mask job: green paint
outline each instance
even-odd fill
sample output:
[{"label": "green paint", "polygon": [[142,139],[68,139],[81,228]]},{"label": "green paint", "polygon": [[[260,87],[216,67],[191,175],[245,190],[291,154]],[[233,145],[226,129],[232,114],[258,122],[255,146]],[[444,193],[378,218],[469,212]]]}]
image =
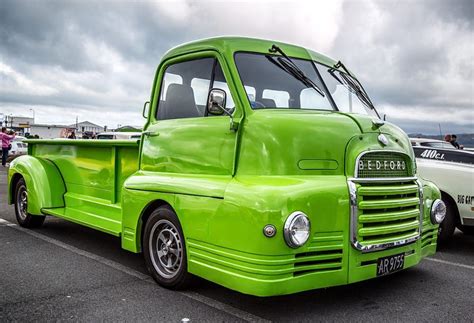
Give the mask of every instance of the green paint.
[{"label": "green paint", "polygon": [[[224,37],[189,43],[170,50],[164,57],[158,68],[152,90],[150,115],[143,129],[160,135],[149,136],[143,135],[141,141],[85,140],[29,140],[29,155],[13,160],[9,173],[10,195],[17,179],[23,175],[29,190],[29,213],[55,215],[121,237],[123,248],[133,252],[141,252],[141,233],[146,215],[158,205],[169,204],[179,217],[186,238],[189,272],[240,292],[262,296],[286,294],[312,289],[351,283],[375,277],[377,258],[406,252],[405,268],[416,265],[422,258],[435,252],[437,227],[429,221],[429,211],[432,201],[440,196],[438,189],[431,183],[423,182],[424,202],[423,227],[421,237],[414,243],[381,251],[362,253],[351,245],[350,199],[347,180],[353,176],[358,155],[369,150],[389,150],[405,154],[409,160],[409,172],[414,173],[415,167],[413,153],[407,136],[397,127],[389,123],[377,128],[370,117],[333,111],[269,109],[252,111],[233,59],[235,52],[246,51],[266,53],[274,41]],[[201,57],[215,57],[221,65],[235,103],[234,121],[238,126],[237,131],[229,130],[230,118],[225,116],[157,121],[155,116],[163,71],[169,64]],[[367,238],[375,234],[397,231],[401,227],[389,227],[375,231],[362,227],[361,223],[413,217],[416,211],[398,211],[379,213],[375,219],[364,212],[368,209],[416,204],[416,199],[387,202],[361,200],[367,196],[418,194],[416,184],[395,184],[372,186],[357,184],[360,215],[357,234]],[[287,246],[283,236],[283,226],[288,215],[297,210],[307,214],[311,221],[311,236],[306,244],[296,250]],[[291,57],[314,60],[332,66],[336,61],[312,51],[292,45],[277,43]],[[266,238],[261,231],[266,224],[273,224],[277,229],[276,237]],[[382,146],[376,138],[382,132],[389,140],[388,146]]]}]

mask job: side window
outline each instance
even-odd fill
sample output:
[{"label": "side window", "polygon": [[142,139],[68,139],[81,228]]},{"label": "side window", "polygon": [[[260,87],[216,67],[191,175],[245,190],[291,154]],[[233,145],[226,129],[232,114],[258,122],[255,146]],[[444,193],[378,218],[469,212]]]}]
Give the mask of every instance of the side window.
[{"label": "side window", "polygon": [[201,117],[205,116],[205,108],[207,97],[210,87],[215,59],[213,58],[203,58],[174,64],[167,67],[163,79],[157,113],[157,119],[160,120]]},{"label": "side window", "polygon": [[225,108],[231,111],[235,108],[235,104],[231,95],[228,85],[226,81],[222,70],[219,63],[217,61],[215,69],[214,82],[212,87],[224,90],[226,93],[226,104]]}]

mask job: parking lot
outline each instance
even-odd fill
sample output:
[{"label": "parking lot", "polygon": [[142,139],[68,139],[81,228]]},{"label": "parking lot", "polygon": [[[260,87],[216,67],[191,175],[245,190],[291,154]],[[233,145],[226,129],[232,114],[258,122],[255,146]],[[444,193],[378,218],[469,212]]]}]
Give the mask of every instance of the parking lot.
[{"label": "parking lot", "polygon": [[424,260],[416,267],[385,277],[351,285],[318,290],[280,297],[260,298],[240,294],[197,278],[189,290],[181,292],[174,292],[161,288],[148,276],[142,256],[122,250],[118,238],[55,218],[47,218],[43,227],[34,231],[17,227],[13,207],[6,204],[6,170],[1,168],[0,176],[0,321],[39,321],[62,320],[85,321],[166,321],[173,322],[224,321],[405,321],[429,322],[450,321],[474,321],[474,237],[457,232],[449,245],[445,246],[433,257]]}]

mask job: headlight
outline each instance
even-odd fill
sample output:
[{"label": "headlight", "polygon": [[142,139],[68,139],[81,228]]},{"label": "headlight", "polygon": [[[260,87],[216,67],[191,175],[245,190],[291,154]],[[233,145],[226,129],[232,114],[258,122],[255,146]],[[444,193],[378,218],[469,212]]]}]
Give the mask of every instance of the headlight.
[{"label": "headlight", "polygon": [[431,207],[431,222],[434,224],[440,224],[444,220],[446,213],[446,207],[445,203],[441,200],[440,199],[436,199],[433,203]]},{"label": "headlight", "polygon": [[299,247],[306,243],[310,235],[310,219],[302,212],[298,211],[291,214],[287,219],[284,226],[284,237],[286,242],[290,247],[295,248]]}]

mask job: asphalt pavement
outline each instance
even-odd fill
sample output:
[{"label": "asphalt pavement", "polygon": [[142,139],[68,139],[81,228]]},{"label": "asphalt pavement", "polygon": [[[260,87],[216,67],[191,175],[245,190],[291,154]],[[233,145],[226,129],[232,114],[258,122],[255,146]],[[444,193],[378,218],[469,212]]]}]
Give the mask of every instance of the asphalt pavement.
[{"label": "asphalt pavement", "polygon": [[30,230],[19,227],[16,223],[13,207],[6,204],[6,170],[0,167],[0,322],[11,321],[104,321],[207,322],[262,321],[358,321],[370,322],[393,321],[416,322],[474,322],[474,237],[457,232],[450,244],[443,247],[436,255],[424,260],[417,266],[392,275],[355,284],[278,297],[260,298],[241,294],[198,278],[187,291],[180,292],[170,291],[159,286],[148,276],[142,256],[122,250],[118,238],[56,218],[48,217],[40,229]]}]

